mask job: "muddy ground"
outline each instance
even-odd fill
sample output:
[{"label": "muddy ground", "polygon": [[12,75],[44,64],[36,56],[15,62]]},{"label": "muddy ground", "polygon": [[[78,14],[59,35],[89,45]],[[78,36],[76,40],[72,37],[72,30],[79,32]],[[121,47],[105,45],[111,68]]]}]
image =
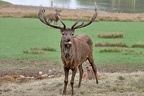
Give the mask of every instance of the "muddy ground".
[{"label": "muddy ground", "polygon": [[[41,76],[44,75],[46,76],[43,78],[50,78],[59,77],[63,76],[63,64],[57,61],[50,61],[45,59],[41,60],[34,59],[28,58],[26,59],[0,59],[0,67],[1,65],[0,72],[0,77],[6,77],[7,79],[7,76],[16,76],[16,80],[17,78],[17,76],[22,76],[37,79],[41,79]],[[139,72],[139,71],[143,72],[144,70],[144,66],[142,65],[136,65],[138,64],[132,65],[126,65],[122,64],[120,65],[109,64],[105,65],[97,65],[97,69],[99,73],[113,73],[117,72],[122,73],[126,73]],[[83,65],[83,69],[85,70],[85,62]]]}]

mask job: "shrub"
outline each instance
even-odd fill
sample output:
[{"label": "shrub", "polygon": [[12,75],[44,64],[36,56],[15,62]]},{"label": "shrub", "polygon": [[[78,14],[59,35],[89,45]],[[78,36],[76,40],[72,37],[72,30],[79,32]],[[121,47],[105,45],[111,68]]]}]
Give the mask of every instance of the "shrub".
[{"label": "shrub", "polygon": [[26,18],[38,18],[37,14],[31,13],[29,14],[27,14],[22,17]]},{"label": "shrub", "polygon": [[95,42],[95,47],[104,47],[104,44],[101,42],[97,42],[96,44]]},{"label": "shrub", "polygon": [[29,50],[24,50],[23,53],[30,53]]},{"label": "shrub", "polygon": [[101,48],[99,52],[101,53],[106,52],[116,52],[120,53],[122,51],[118,48],[116,47],[112,48],[106,47],[105,48]]},{"label": "shrub", "polygon": [[42,50],[24,50],[23,53],[36,54],[44,54],[46,53]]},{"label": "shrub", "polygon": [[110,32],[108,33],[99,33],[98,36],[100,38],[123,38],[123,33],[119,32]]},{"label": "shrub", "polygon": [[132,47],[133,48],[144,48],[144,42],[137,42],[133,44]]},{"label": "shrub", "polygon": [[32,50],[42,50],[40,48],[34,47],[32,48],[30,49]]},{"label": "shrub", "polygon": [[124,48],[126,49],[122,49],[121,52],[122,54],[126,55],[135,53],[135,51],[134,50],[129,48]]},{"label": "shrub", "polygon": [[46,47],[42,48],[42,50],[47,51],[57,51],[55,50],[57,49],[52,46],[48,46],[50,47]]},{"label": "shrub", "polygon": [[95,47],[128,47],[125,43],[121,42],[109,42],[103,43],[99,42],[95,44]]},{"label": "shrub", "polygon": [[[127,55],[127,54],[131,54],[135,53],[133,54],[137,53],[132,49],[128,48],[124,48],[112,47],[103,47],[105,48],[101,48],[99,52],[102,53],[106,52],[110,53],[114,52],[115,53],[121,53]],[[140,52],[139,51],[139,53],[140,53]],[[142,53],[141,52],[141,54],[142,54]]]},{"label": "shrub", "polygon": [[47,47],[41,48],[33,47],[29,49],[31,50],[24,50],[23,53],[36,54],[45,54],[45,51],[56,51],[56,48],[55,48],[51,46],[52,47]]},{"label": "shrub", "polygon": [[44,54],[46,53],[42,50],[31,50],[30,53],[35,54]]}]

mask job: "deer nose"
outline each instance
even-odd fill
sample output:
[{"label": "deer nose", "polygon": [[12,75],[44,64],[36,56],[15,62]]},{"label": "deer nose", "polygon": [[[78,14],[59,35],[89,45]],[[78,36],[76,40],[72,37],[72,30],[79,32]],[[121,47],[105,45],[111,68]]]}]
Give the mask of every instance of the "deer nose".
[{"label": "deer nose", "polygon": [[71,40],[68,38],[67,41],[68,42]]}]

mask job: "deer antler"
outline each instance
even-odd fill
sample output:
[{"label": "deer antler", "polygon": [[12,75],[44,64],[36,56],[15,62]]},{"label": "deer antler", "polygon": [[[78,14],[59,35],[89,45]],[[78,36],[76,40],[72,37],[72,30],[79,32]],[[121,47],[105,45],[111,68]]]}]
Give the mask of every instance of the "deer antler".
[{"label": "deer antler", "polygon": [[[94,2],[95,3],[95,12],[93,16],[89,22],[86,23],[82,22],[80,25],[77,25],[78,24],[80,20],[78,20],[73,24],[73,26],[71,27],[71,29],[78,29],[79,28],[85,27],[91,24],[96,18],[97,17],[97,5],[96,5],[96,2]],[[77,25],[77,26],[76,25]]]},{"label": "deer antler", "polygon": [[63,25],[63,27],[50,24],[47,20],[47,19],[44,15],[45,9],[43,9],[41,8],[38,13],[38,16],[41,22],[51,27],[59,29],[65,29],[66,27],[66,26],[59,16],[58,17],[60,21]]}]

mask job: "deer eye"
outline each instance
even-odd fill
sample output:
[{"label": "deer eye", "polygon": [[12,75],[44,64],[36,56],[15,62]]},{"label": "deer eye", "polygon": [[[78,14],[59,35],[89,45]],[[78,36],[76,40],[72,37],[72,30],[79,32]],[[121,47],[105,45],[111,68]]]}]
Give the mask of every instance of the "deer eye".
[{"label": "deer eye", "polygon": [[73,32],[72,35],[74,35]]},{"label": "deer eye", "polygon": [[62,35],[65,35],[63,31]]}]

